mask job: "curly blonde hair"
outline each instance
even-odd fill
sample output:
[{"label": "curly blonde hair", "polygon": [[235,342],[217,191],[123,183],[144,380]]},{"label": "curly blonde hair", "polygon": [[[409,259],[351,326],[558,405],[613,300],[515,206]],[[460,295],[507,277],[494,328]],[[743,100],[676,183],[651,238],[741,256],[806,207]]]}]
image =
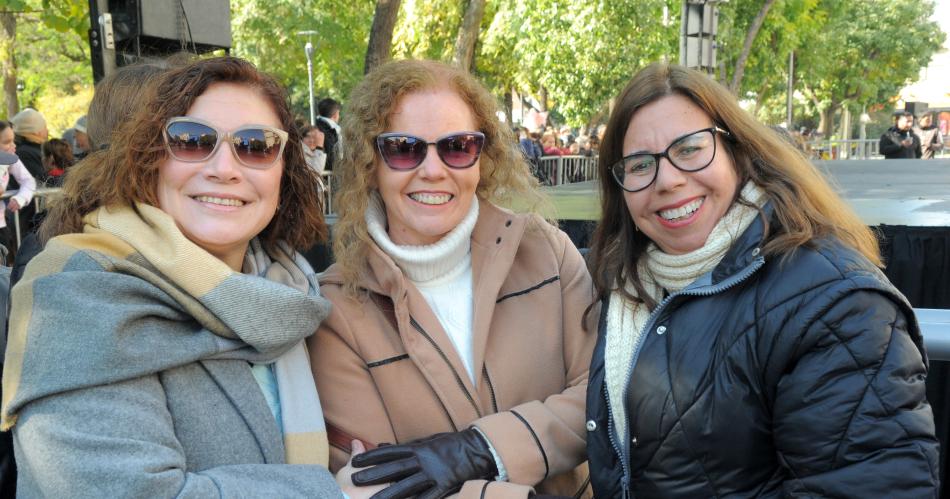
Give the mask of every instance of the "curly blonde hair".
[{"label": "curly blonde hair", "polygon": [[470,108],[478,129],[487,136],[480,159],[480,178],[475,192],[479,199],[510,207],[513,202],[522,210],[535,213],[546,212],[548,205],[538,189],[538,183],[518,147],[518,141],[511,129],[497,118],[499,107],[495,98],[469,73],[436,61],[401,60],[387,63],[370,72],[349,96],[343,113],[341,158],[333,170],[339,186],[335,198],[336,211],[340,214],[333,231],[333,249],[348,293],[354,296],[359,293],[359,283],[363,281],[369,249],[373,243],[368,231],[364,216],[376,186],[377,151],[375,145],[377,135],[386,132],[392,115],[402,97],[411,93],[429,90],[448,89],[456,93]]}]

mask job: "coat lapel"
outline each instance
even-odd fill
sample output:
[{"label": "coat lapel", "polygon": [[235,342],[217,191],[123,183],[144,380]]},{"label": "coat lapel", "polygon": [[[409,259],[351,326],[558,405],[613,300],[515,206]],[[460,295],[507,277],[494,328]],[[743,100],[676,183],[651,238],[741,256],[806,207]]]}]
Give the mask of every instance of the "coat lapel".
[{"label": "coat lapel", "polygon": [[512,266],[525,229],[528,218],[523,216],[515,216],[483,201],[480,205],[480,215],[472,236],[473,316],[473,366],[478,386],[484,381],[482,374],[494,309],[501,289]]},{"label": "coat lapel", "polygon": [[243,362],[231,360],[204,360],[200,362],[243,417],[252,432],[255,436],[266,463],[284,463],[285,459],[283,440],[273,416],[260,389],[249,389],[249,387],[257,388],[257,383],[248,365]]},{"label": "coat lapel", "polygon": [[423,296],[408,280],[388,255],[375,245],[371,249],[369,261],[371,269],[370,275],[375,276],[375,281],[366,283],[370,291],[389,297],[393,303],[398,332],[407,352],[432,388],[437,392],[455,426],[460,429],[482,416],[484,412],[471,379],[453,343]]}]

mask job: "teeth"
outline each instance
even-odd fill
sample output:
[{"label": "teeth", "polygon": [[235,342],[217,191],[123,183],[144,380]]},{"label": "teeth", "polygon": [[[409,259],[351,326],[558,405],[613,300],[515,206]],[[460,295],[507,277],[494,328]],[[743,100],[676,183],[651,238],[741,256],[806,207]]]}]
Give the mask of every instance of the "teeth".
[{"label": "teeth", "polygon": [[448,194],[413,193],[408,196],[418,202],[429,205],[439,205],[447,203],[452,199],[452,195]]},{"label": "teeth", "polygon": [[227,206],[235,206],[239,207],[244,205],[245,203],[239,199],[227,198],[221,198],[209,196],[195,196],[194,199],[201,202],[220,205]]},{"label": "teeth", "polygon": [[660,211],[658,215],[669,221],[673,221],[690,216],[702,205],[704,198],[699,198],[685,205],[673,209]]}]

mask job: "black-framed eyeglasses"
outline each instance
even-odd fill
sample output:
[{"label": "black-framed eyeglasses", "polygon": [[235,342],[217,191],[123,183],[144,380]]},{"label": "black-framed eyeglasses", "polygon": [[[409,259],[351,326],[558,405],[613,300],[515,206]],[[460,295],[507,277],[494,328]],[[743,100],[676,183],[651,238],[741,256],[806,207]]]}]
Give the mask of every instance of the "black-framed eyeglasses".
[{"label": "black-framed eyeglasses", "polygon": [[404,171],[412,170],[421,164],[427,155],[429,146],[433,144],[439,157],[448,168],[461,169],[472,167],[478,159],[485,141],[485,136],[482,132],[468,131],[462,131],[448,134],[438,138],[433,142],[429,142],[422,138],[399,132],[385,133],[376,137],[377,148],[384,162],[393,170]]},{"label": "black-framed eyeglasses", "polygon": [[685,172],[694,172],[702,170],[710,165],[715,157],[717,145],[714,134],[718,133],[729,136],[729,132],[716,126],[689,133],[677,138],[662,153],[635,153],[624,157],[610,168],[611,174],[620,187],[627,192],[637,192],[645,189],[654,183],[658,174],[660,158],[665,158],[676,168]]}]

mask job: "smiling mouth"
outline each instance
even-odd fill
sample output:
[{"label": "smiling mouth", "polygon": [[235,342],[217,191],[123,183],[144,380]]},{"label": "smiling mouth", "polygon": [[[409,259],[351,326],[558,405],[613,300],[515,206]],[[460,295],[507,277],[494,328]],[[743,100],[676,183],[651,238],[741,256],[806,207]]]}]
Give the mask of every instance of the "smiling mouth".
[{"label": "smiling mouth", "polygon": [[698,210],[705,200],[705,197],[700,197],[691,202],[679,207],[667,210],[662,210],[657,212],[663,219],[671,222],[675,222],[683,220],[689,217]]},{"label": "smiling mouth", "polygon": [[222,198],[210,196],[193,196],[192,198],[199,202],[207,203],[212,204],[224,206],[231,206],[238,207],[242,206],[246,203],[242,200],[231,198]]},{"label": "smiling mouth", "polygon": [[450,194],[415,193],[410,193],[409,197],[417,202],[428,205],[440,205],[448,203],[454,196]]}]

